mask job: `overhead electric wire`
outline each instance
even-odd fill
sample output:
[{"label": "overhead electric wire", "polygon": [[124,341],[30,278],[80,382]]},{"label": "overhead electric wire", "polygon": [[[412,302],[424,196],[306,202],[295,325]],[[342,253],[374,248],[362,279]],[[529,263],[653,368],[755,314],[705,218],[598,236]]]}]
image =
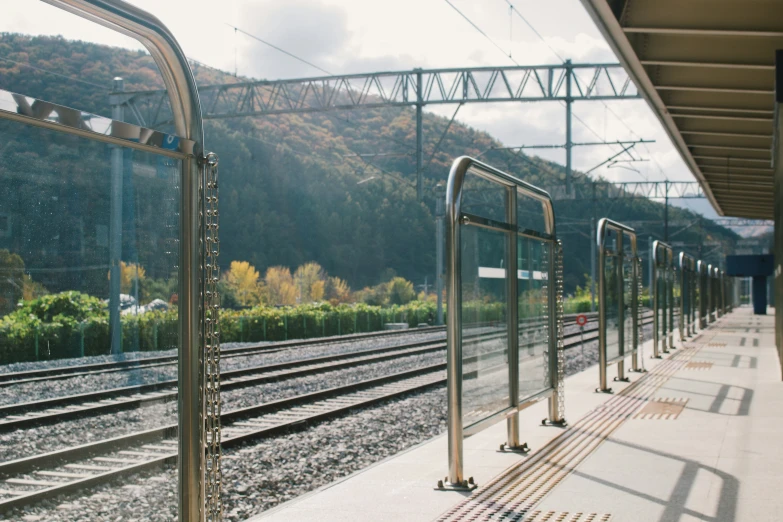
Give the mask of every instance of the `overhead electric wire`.
[{"label": "overhead electric wire", "polygon": [[521,65],[509,55],[484,31],[476,24],[466,15],[449,0],[444,1],[450,6],[464,19],[475,29],[482,35],[508,58],[516,64],[516,65],[521,66]]},{"label": "overhead electric wire", "polygon": [[[514,5],[508,0],[503,0],[517,15],[550,50],[562,63],[566,61],[545,39],[537,30],[530,21],[528,21]],[[610,112],[634,135],[641,139],[641,138],[621,117],[612,110],[604,100],[600,100],[606,109]],[[606,140],[600,136],[572,110],[572,116],[593,134],[606,143]],[[653,161],[655,162],[662,174],[665,174],[655,158],[653,156]],[[652,158],[652,154],[646,144],[642,144],[648,153]],[[646,181],[650,180],[646,175],[642,174]]]},{"label": "overhead electric wire", "polygon": [[278,46],[233,25],[228,23],[224,24],[239,32],[280,52],[298,61],[316,69],[328,75],[333,76],[333,73],[326,70],[290,52],[283,49]]},{"label": "overhead electric wire", "polygon": [[536,35],[550,50],[561,62],[565,62],[565,59],[557,53],[554,49],[543,37],[535,28],[516,8],[509,0],[503,0],[508,4],[510,8]]}]

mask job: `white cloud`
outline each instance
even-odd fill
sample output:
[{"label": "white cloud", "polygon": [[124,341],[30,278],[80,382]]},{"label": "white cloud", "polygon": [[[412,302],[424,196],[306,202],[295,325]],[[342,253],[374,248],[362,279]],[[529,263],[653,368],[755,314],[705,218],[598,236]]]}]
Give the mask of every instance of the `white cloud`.
[{"label": "white cloud", "polygon": [[[559,63],[553,51],[576,62],[613,62],[617,60],[578,0],[517,0],[513,4],[544,38],[543,43],[516,14],[510,14],[505,0],[451,0],[502,49],[498,49],[471,26],[443,0],[397,0],[393,2],[354,0],[185,0],[131,0],[135,4],[156,14],[176,35],[188,56],[228,71],[259,78],[315,76],[322,73],[231,29],[237,26],[333,73],[353,73],[377,70],[514,64],[508,56],[523,64]],[[623,119],[622,123],[600,102],[574,103],[574,113],[591,127],[592,132],[576,120],[573,124],[573,141],[656,139],[655,143],[633,149],[651,162],[631,165],[641,172],[603,168],[595,171],[613,179],[693,179],[652,112],[642,100],[607,103]],[[460,111],[458,120],[491,133],[507,145],[563,143],[565,139],[564,111],[557,103],[489,104],[466,105]],[[40,2],[14,2],[0,20],[0,31],[49,34],[139,49],[137,42]],[[617,146],[574,148],[574,168],[587,170],[620,150]],[[564,161],[563,150],[536,150],[537,155],[560,162]],[[455,107],[443,106],[426,109],[450,117]]]}]

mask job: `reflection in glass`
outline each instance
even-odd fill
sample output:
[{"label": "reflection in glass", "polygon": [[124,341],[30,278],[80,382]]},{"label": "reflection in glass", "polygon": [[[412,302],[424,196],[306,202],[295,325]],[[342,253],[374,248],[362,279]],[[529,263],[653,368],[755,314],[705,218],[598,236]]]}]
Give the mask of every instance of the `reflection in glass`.
[{"label": "reflection in glass", "polygon": [[506,202],[508,191],[506,187],[488,180],[478,175],[473,170],[469,170],[465,177],[462,191],[461,212],[479,216],[501,222],[507,222],[506,207]]},{"label": "reflection in glass", "polygon": [[472,226],[463,226],[461,242],[462,268],[462,325],[463,347],[463,425],[468,426],[510,406],[509,385],[507,313],[506,307],[507,275],[504,265],[507,253],[507,234]]},{"label": "reflection in glass", "polygon": [[518,264],[518,301],[519,331],[519,401],[524,402],[526,398],[551,387],[551,377],[547,363],[549,329],[548,314],[548,285],[549,247],[547,243],[526,237],[517,236]]},{"label": "reflection in glass", "polygon": [[660,267],[656,267],[657,275],[657,286],[658,308],[657,312],[659,338],[664,340],[667,330],[667,307],[666,309],[667,297],[666,286],[667,274],[665,269]]},{"label": "reflection in glass", "polygon": [[630,237],[624,236],[623,248],[625,255],[623,261],[623,334],[624,354],[630,354],[633,350],[633,327],[634,319],[632,307],[633,301],[633,292],[635,283],[634,276],[634,259],[632,255],[630,244]]},{"label": "reflection in glass", "polygon": [[672,332],[679,324],[681,313],[681,306],[682,296],[681,291],[679,270],[676,268],[671,269],[672,292],[671,298],[672,312],[672,318],[671,328]]},{"label": "reflection in glass", "polygon": [[605,283],[605,292],[603,305],[606,321],[606,355],[608,362],[620,355],[619,332],[621,326],[619,323],[619,295],[622,290],[619,286],[619,282],[617,277],[620,258],[616,255],[607,253],[605,256],[604,273]]},{"label": "reflection in glass", "polygon": [[[3,405],[125,388],[119,395],[126,396],[128,387],[166,381],[156,401],[142,398],[118,412],[83,410],[80,417],[66,416],[68,409],[40,411],[39,427],[24,426],[3,434],[2,462],[177,424],[176,396],[178,332],[177,288],[178,184],[181,162],[152,154],[125,149],[0,119],[0,201],[9,225],[0,237],[0,372],[47,369],[57,366],[138,360],[165,352],[176,359],[153,367],[128,366],[124,370],[69,379],[47,378],[13,386],[14,392],[3,397]],[[129,442],[124,448],[98,451],[90,460],[80,453],[77,464],[65,457],[60,466],[82,466],[77,472],[88,476],[122,466],[123,462],[146,461],[142,455],[117,455],[118,450],[140,451],[142,442]],[[119,267],[120,343],[112,355],[108,304],[113,250]],[[25,476],[13,477],[49,482],[67,482],[67,475],[51,475],[69,470],[46,465],[44,469],[24,472]],[[176,456],[176,439],[163,433],[154,441]],[[172,495],[170,504],[157,508],[168,518],[176,519],[176,495]],[[34,492],[38,486],[29,484],[3,490],[6,499],[12,491]],[[67,406],[96,407],[96,398],[67,402]],[[166,482],[176,488],[176,471],[168,468]]]},{"label": "reflection in glass", "polygon": [[519,194],[517,198],[517,218],[520,228],[544,234],[551,234],[546,218],[545,205],[540,201],[527,195]]}]

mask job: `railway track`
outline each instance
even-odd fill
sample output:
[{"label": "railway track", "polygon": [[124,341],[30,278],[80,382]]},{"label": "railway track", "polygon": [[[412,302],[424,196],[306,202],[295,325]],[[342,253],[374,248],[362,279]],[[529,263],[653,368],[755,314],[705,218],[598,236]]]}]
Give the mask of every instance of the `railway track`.
[{"label": "railway track", "polygon": [[[99,485],[120,477],[177,463],[177,428],[175,424],[164,427],[0,464],[0,513],[61,494]],[[445,363],[443,363],[338,387],[223,413],[222,448],[228,448],[256,439],[276,435],[294,429],[301,429],[312,423],[335,417],[351,410],[365,407],[410,393],[422,391],[445,383]]]},{"label": "railway track", "polygon": [[[58,495],[100,485],[127,475],[175,464],[177,459],[177,426],[173,424],[157,428],[7,462],[0,464],[0,513]],[[223,424],[222,447],[229,448],[253,440],[304,428],[311,424],[341,415],[352,410],[365,407],[403,395],[422,391],[445,384],[445,362],[372,379],[226,412],[220,416]],[[567,349],[581,345],[578,332],[567,335]],[[593,327],[584,337],[585,342],[597,339],[597,329]],[[445,348],[444,343],[429,343],[432,350]],[[642,323],[648,326],[652,321],[651,315]]]},{"label": "railway track", "polygon": [[[129,386],[8,405],[0,407],[0,433],[30,427],[57,423],[68,419],[142,407],[150,404],[173,401],[177,399],[176,379],[147,384]],[[370,349],[353,352],[225,371],[221,373],[222,387],[224,391],[259,385],[270,382],[301,377],[412,356],[445,350],[446,342],[429,340],[388,347]],[[574,331],[565,335],[565,345],[566,349],[597,339],[597,327],[594,323],[582,332]],[[502,333],[484,334],[468,337],[488,341],[502,337]],[[644,324],[650,324],[653,318],[648,314]],[[491,357],[491,353],[476,356],[482,358]]]},{"label": "railway track", "polygon": [[[164,356],[145,357],[129,360],[87,364],[25,371],[0,373],[0,388],[21,384],[125,371],[130,371],[175,365],[178,359],[176,355],[166,355]],[[404,335],[434,333],[446,331],[444,326],[433,326],[402,330],[374,332],[331,337],[295,340],[221,349],[221,359],[258,354],[269,354],[306,346],[338,344],[359,340],[391,338]],[[576,313],[565,316],[565,326],[575,324]],[[587,318],[592,321],[597,317],[597,313],[586,313]]]},{"label": "railway track", "polygon": [[[8,405],[0,407],[0,432],[56,423],[73,418],[141,407],[146,404],[172,401],[177,398],[176,379],[149,384],[137,385]],[[430,353],[445,349],[445,342],[421,341],[415,343],[360,351],[248,368],[222,372],[223,390],[228,390],[263,384],[268,382],[294,378],[405,357]],[[578,332],[566,334],[566,347],[580,343],[582,338]],[[589,342],[597,338],[597,328],[593,326],[584,330],[584,341]],[[475,337],[486,341],[498,338],[501,334],[481,335]]]},{"label": "railway track", "polygon": [[[140,407],[146,404],[173,401],[177,398],[176,379],[152,384],[138,385],[9,405],[0,407],[0,432],[59,422],[66,419]],[[301,377],[412,356],[446,350],[444,341],[422,341],[405,345],[364,350],[347,354],[333,355],[229,371],[221,373],[221,389],[225,391],[263,384],[269,382]],[[486,338],[490,340],[500,336],[496,334]]]}]

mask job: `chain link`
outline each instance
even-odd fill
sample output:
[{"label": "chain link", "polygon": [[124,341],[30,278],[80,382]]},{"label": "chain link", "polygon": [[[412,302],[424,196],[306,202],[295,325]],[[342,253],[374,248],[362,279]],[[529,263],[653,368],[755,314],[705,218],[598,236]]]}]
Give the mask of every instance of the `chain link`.
[{"label": "chain link", "polygon": [[639,369],[644,371],[644,351],[643,353],[644,335],[643,312],[644,308],[643,287],[642,277],[643,271],[642,259],[639,257],[636,258],[637,287],[637,314],[636,318],[637,324],[638,348],[638,354],[637,359],[639,362]]},{"label": "chain link", "polygon": [[561,240],[557,240],[555,248],[556,307],[557,347],[557,373],[558,379],[556,392],[558,397],[558,417],[557,421],[563,421],[565,418],[565,359],[564,336],[564,284],[563,261],[563,250]]},{"label": "chain link", "polygon": [[[541,288],[541,295],[543,296],[542,319],[545,346],[548,348],[543,351],[543,356],[544,380],[543,385],[546,389],[552,386],[552,378],[550,362],[550,349],[553,333],[551,330],[549,318],[550,318],[549,277],[546,277]],[[541,267],[545,267],[549,266],[550,261],[548,244],[542,245],[542,252]],[[544,272],[549,275],[549,270]]]},{"label": "chain link", "polygon": [[210,152],[206,157],[201,184],[201,218],[203,222],[202,234],[204,284],[202,298],[204,304],[202,310],[203,337],[202,342],[204,358],[202,367],[204,372],[205,428],[206,460],[204,473],[205,482],[204,517],[207,522],[220,522],[222,518],[221,426],[220,369],[220,355],[219,322],[220,300],[218,289],[219,273],[218,259],[220,250],[219,235],[218,191],[218,156]]}]

